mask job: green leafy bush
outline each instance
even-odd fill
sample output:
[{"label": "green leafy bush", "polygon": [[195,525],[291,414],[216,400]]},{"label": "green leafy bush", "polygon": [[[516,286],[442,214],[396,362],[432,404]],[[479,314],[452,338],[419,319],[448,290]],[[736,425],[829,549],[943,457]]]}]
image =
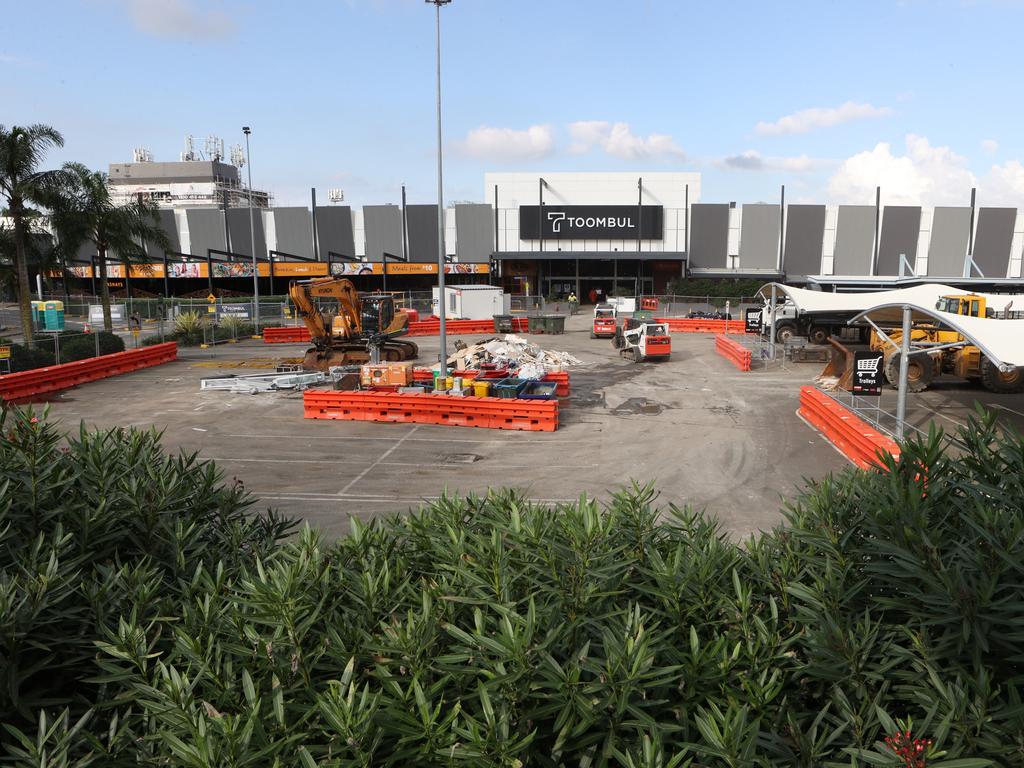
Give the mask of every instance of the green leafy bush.
[{"label": "green leafy bush", "polygon": [[178,342],[184,345],[196,345],[202,343],[204,336],[204,328],[207,324],[204,318],[197,312],[182,312],[176,317],[172,335]]},{"label": "green leafy bush", "polygon": [[51,340],[47,338],[40,340],[29,347],[22,344],[18,344],[5,341],[11,345],[10,372],[18,372],[48,366],[55,364],[55,358]]},{"label": "green leafy bush", "polygon": [[[96,353],[96,341],[92,334],[76,334],[66,339],[61,338],[60,357],[62,363],[94,357]],[[110,354],[125,351],[125,344],[121,337],[113,333],[105,331],[95,332],[99,339],[100,355]]]},{"label": "green leafy bush", "polygon": [[55,764],[217,766],[816,766],[904,764],[884,738],[900,732],[897,749],[919,737],[926,766],[965,767],[1024,764],[1020,617],[1024,614],[1024,440],[998,432],[988,418],[972,425],[957,456],[943,454],[938,437],[904,446],[903,462],[884,473],[849,471],[810,487],[790,506],[781,527],[738,546],[701,513],[659,504],[651,487],[632,487],[601,504],[588,498],[550,509],[507,490],[465,499],[443,498],[411,515],[365,524],[353,519],[350,536],[331,544],[310,530],[281,543],[288,526],[273,516],[246,514],[247,495],[191,456],[167,457],[153,432],[82,432],[66,446],[52,428],[15,411],[6,420],[0,515],[0,722],[8,723],[8,750],[16,766]]}]

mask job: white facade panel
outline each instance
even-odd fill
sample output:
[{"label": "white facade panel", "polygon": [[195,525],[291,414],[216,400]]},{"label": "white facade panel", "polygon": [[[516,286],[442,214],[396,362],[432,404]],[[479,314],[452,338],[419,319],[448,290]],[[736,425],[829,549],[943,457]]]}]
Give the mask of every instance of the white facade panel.
[{"label": "white facade panel", "polygon": [[[642,178],[642,204],[647,205],[661,205],[663,213],[663,235],[661,239],[641,240],[641,250],[653,252],[677,252],[685,249],[685,209],[688,191],[690,204],[700,201],[701,177],[697,172],[556,172],[552,173],[485,173],[485,202],[494,206],[496,186],[499,213],[499,248],[504,251],[538,252],[539,239],[523,240],[519,237],[519,206],[536,206],[540,199],[540,178],[545,182],[543,197],[545,205],[636,205],[638,201],[638,181]],[[636,252],[636,241],[614,240],[544,240],[544,251]]]},{"label": "white facade panel", "polygon": [[362,208],[352,209],[353,228],[353,232],[355,255],[365,260],[366,252],[366,243],[364,217]]}]

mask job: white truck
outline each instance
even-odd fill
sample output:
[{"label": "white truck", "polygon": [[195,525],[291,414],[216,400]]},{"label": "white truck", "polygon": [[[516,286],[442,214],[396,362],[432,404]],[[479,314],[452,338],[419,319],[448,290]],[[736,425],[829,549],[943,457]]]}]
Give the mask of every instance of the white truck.
[{"label": "white truck", "polygon": [[[784,344],[799,337],[806,338],[809,343],[819,345],[827,344],[829,337],[835,336],[852,341],[867,342],[870,329],[850,326],[846,323],[857,314],[856,310],[809,314],[798,312],[796,307],[785,295],[779,295],[776,311],[774,337],[776,342]],[[771,321],[771,299],[766,298],[762,311],[762,325],[766,330]]]}]

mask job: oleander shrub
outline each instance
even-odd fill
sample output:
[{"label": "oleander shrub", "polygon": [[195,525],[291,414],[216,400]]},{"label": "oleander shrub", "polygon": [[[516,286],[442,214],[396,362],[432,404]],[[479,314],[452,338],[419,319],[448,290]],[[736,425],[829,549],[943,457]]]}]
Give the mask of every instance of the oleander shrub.
[{"label": "oleander shrub", "polygon": [[[62,363],[94,357],[96,353],[96,341],[93,334],[74,334],[65,339],[62,337],[60,344],[60,359]],[[100,356],[125,351],[125,346],[123,339],[116,334],[105,331],[94,332],[99,339]]]},{"label": "oleander shrub", "polygon": [[851,470],[810,485],[786,509],[782,526],[738,544],[702,513],[660,502],[653,487],[636,485],[609,496],[550,507],[498,488],[481,497],[443,498],[408,515],[363,523],[353,518],[349,535],[333,543],[308,528],[289,538],[285,520],[251,510],[252,499],[209,464],[162,451],[156,433],[129,431],[81,432],[64,442],[53,426],[15,410],[4,419],[0,553],[0,719],[11,764],[22,766],[537,766],[974,766],[1024,764],[1021,657],[1024,605],[1024,441],[980,416],[961,435],[956,453],[944,452],[940,434],[903,445],[903,460],[882,472]]}]

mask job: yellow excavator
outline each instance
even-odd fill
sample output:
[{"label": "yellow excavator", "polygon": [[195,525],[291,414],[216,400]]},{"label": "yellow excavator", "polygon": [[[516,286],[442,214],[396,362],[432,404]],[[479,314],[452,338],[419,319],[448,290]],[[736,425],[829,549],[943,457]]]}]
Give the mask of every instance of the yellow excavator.
[{"label": "yellow excavator", "polygon": [[[913,353],[908,360],[908,391],[914,393],[926,390],[938,374],[950,374],[982,385],[986,390],[996,393],[1018,393],[1024,391],[1024,367],[1004,372],[975,346],[954,330],[944,330],[931,321],[915,324],[911,331],[910,340],[916,347],[935,347],[934,351]],[[1010,319],[1024,319],[1024,312],[997,311],[986,305],[986,296],[978,294],[941,296],[936,303],[937,310],[953,314],[985,318],[995,321]],[[870,349],[883,352],[883,368],[886,379],[893,387],[898,385],[902,339],[902,329],[896,327],[885,330],[885,339],[875,329],[870,332]],[[854,354],[834,338],[828,341],[834,349],[831,359],[821,375],[838,378],[838,387],[849,389],[852,378]]]},{"label": "yellow excavator", "polygon": [[[393,297],[388,294],[359,294],[350,280],[342,278],[318,278],[309,280],[292,281],[289,286],[289,297],[308,329],[314,346],[307,351],[303,364],[304,369],[326,371],[332,366],[416,359],[419,347],[413,342],[396,340],[408,331],[408,316],[403,310],[396,311]],[[317,300],[334,301],[333,312],[323,312],[317,305]]]}]

